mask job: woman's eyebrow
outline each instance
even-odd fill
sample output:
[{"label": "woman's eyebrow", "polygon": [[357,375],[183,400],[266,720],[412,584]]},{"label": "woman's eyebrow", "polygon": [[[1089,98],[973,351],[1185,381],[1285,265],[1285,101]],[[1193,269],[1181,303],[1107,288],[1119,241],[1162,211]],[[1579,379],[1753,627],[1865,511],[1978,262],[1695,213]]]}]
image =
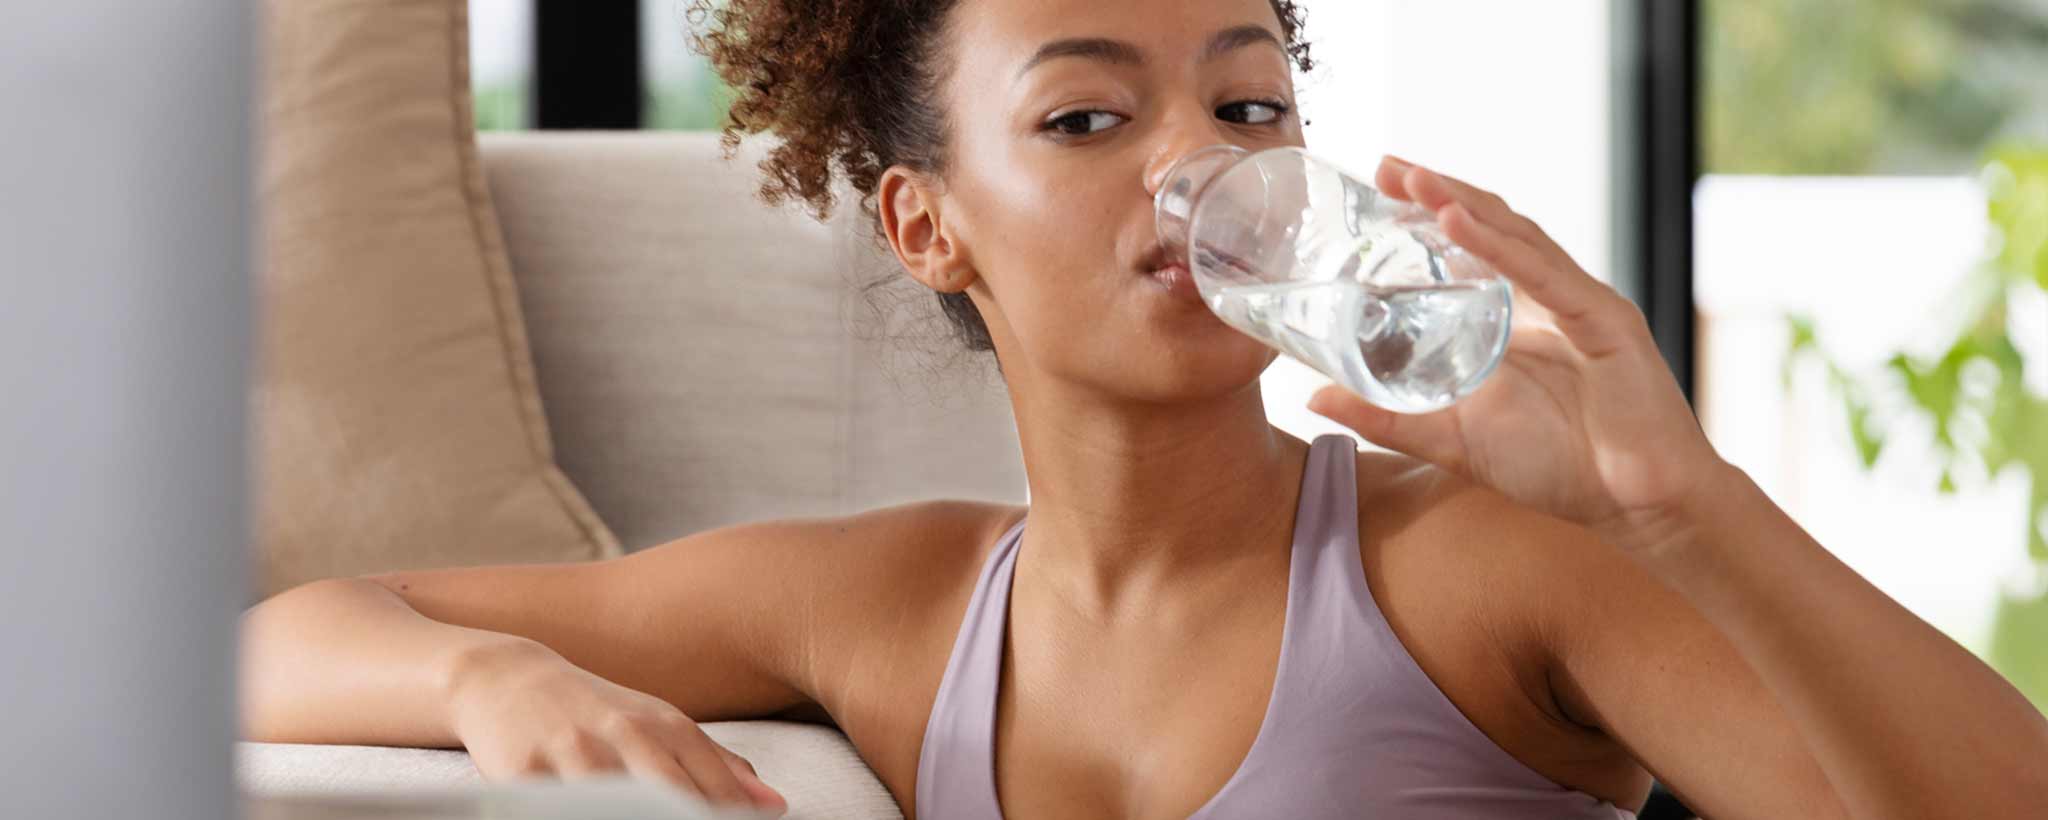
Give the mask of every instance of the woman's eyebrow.
[{"label": "woman's eyebrow", "polygon": [[1059,58],[1075,57],[1093,59],[1120,65],[1139,65],[1145,62],[1144,52],[1132,43],[1106,38],[1068,38],[1049,42],[1040,48],[1016,73],[1019,78],[1041,64]]},{"label": "woman's eyebrow", "polygon": [[[1142,65],[1146,60],[1145,52],[1133,43],[1109,38],[1087,37],[1061,39],[1048,42],[1035,52],[1016,73],[1019,78],[1037,66],[1054,59],[1071,57],[1091,59],[1122,65]],[[1264,42],[1284,52],[1284,47],[1278,36],[1266,27],[1254,23],[1224,29],[1213,35],[1203,49],[1200,60],[1208,62],[1236,49]]]},{"label": "woman's eyebrow", "polygon": [[1212,36],[1201,57],[1202,62],[1213,60],[1233,50],[1255,44],[1265,43],[1284,53],[1285,48],[1279,37],[1269,29],[1261,25],[1247,24],[1223,30]]}]

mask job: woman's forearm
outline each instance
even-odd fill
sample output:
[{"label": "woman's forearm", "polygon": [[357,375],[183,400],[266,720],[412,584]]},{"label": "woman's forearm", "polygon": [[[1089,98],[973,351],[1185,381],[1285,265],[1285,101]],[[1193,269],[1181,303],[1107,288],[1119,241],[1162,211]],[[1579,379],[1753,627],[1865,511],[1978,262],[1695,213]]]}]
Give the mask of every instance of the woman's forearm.
[{"label": "woman's forearm", "polygon": [[247,611],[242,622],[240,690],[241,736],[254,741],[445,747],[460,745],[450,722],[448,704],[458,683],[480,667],[516,658],[549,654],[540,644],[521,637],[441,623],[420,615],[398,595],[371,580],[337,579],[308,584],[282,593]]},{"label": "woman's forearm", "polygon": [[2048,721],[2015,688],[1962,647],[1899,605],[1825,550],[1768,499],[1747,476],[1732,468],[1661,543],[1633,545],[1651,571],[1686,597],[1727,636],[1787,711],[1844,803],[1859,818],[2035,816],[2048,798]]}]

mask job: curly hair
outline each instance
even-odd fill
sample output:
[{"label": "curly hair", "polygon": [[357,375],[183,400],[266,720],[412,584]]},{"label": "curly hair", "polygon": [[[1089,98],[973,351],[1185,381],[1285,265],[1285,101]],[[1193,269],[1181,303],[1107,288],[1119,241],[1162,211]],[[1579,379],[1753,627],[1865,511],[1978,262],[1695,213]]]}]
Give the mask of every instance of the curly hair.
[{"label": "curly hair", "polygon": [[[947,69],[940,49],[947,15],[959,0],[691,0],[686,16],[695,32],[692,42],[735,93],[721,140],[730,159],[744,136],[771,131],[780,141],[762,162],[761,197],[772,206],[793,200],[805,204],[823,221],[836,206],[834,180],[842,176],[860,196],[861,208],[879,229],[874,200],[881,174],[897,164],[922,173],[943,174],[948,129],[939,108],[921,103],[938,97]],[[943,312],[970,351],[995,351],[985,323],[966,293],[938,294]],[[1309,45],[1302,37],[1304,14],[1296,0],[1269,0],[1279,19],[1290,61],[1304,73],[1314,68]]]}]

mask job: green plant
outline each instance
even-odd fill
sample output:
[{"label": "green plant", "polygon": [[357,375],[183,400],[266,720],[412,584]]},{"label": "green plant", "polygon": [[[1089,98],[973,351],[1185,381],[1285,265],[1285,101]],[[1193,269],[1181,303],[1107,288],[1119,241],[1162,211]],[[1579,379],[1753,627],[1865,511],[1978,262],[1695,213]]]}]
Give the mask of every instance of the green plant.
[{"label": "green plant", "polygon": [[2048,7],[2032,0],[1711,0],[1703,5],[1703,159],[1711,173],[1770,174],[1962,173],[1975,165],[1984,147],[2005,134],[2023,133],[2048,102],[2037,79],[2048,69]]},{"label": "green plant", "polygon": [[[1842,400],[1846,423],[1864,469],[1874,468],[1892,425],[1880,422],[1876,407],[1901,406],[1931,422],[1936,460],[1942,469],[1937,492],[1954,494],[1958,475],[1972,474],[1988,479],[2010,470],[2020,471],[2031,483],[2026,513],[2027,552],[2037,571],[2048,578],[2048,397],[2029,392],[2024,380],[2025,356],[2014,342],[2007,312],[2013,296],[2023,288],[2048,292],[2048,147],[2029,148],[2014,146],[1992,151],[1986,165],[1987,215],[1998,238],[1995,252],[1971,273],[1961,293],[1964,320],[1943,351],[1928,360],[1897,352],[1881,373],[1861,378],[1827,355],[1810,317],[1790,316],[1791,344],[1782,378],[1790,390],[1793,369],[1804,361],[1819,361],[1832,391]],[[1989,648],[1990,661],[2043,708],[2048,710],[2048,589],[2001,592]]]},{"label": "green plant", "polygon": [[701,63],[693,67],[693,76],[657,85],[651,92],[647,112],[646,128],[657,130],[714,131],[723,128],[734,95],[718,76]]},{"label": "green plant", "polygon": [[477,131],[511,131],[522,130],[527,127],[527,98],[525,85],[518,83],[499,83],[477,87],[473,93],[474,115]]}]

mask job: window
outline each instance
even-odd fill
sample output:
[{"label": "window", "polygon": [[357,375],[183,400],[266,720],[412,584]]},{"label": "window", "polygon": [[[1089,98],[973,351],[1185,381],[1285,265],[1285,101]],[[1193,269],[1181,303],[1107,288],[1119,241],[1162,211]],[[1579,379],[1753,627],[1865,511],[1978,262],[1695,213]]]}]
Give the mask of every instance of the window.
[{"label": "window", "polygon": [[478,129],[488,131],[517,130],[529,127],[533,56],[532,0],[471,0],[469,10],[470,66],[475,118]]},{"label": "window", "polygon": [[641,0],[642,52],[645,68],[646,105],[644,127],[665,130],[717,130],[721,128],[730,102],[730,94],[707,60],[693,50],[690,40],[690,27],[685,13],[687,0]]},{"label": "window", "polygon": [[[567,6],[547,9],[587,27],[572,34],[591,49],[569,48],[565,58],[578,61],[611,51],[601,43],[588,43],[591,38],[637,37],[641,100],[637,120],[641,128],[665,130],[718,130],[722,125],[731,96],[705,59],[692,50],[686,0],[640,0],[637,26],[628,14],[622,26],[616,15],[601,13],[582,14]],[[471,75],[477,127],[485,131],[521,130],[536,127],[537,70],[535,17],[538,0],[473,0],[470,4]],[[609,64],[599,61],[587,66],[576,66],[556,80],[570,84],[603,83],[610,89]],[[567,112],[574,119],[606,106]]]},{"label": "window", "polygon": [[[1588,269],[1605,277],[1612,261],[1610,0],[1555,0],[1541,4],[1506,4],[1484,0],[1441,0],[1427,4],[1379,0],[1304,0],[1320,69],[1300,81],[1310,149],[1369,178],[1383,152],[1396,152],[1498,191],[1519,209],[1537,219]],[[695,130],[720,128],[731,94],[690,45],[686,0],[640,0],[637,38],[643,88],[640,121],[644,128]],[[534,0],[477,0],[472,5],[473,70],[479,128],[506,129],[533,126]],[[1290,359],[1281,359],[1263,378],[1268,411],[1275,424],[1300,437],[1349,431],[1305,409],[1307,398],[1330,380]],[[1465,53],[1487,53],[1487,61],[1445,62],[1437,58],[1448,44]],[[1498,65],[1516,65],[1517,72],[1501,73]]]},{"label": "window", "polygon": [[[1590,272],[1607,279],[1612,266],[1613,225],[1611,185],[1613,107],[1609,0],[1547,0],[1541,3],[1503,3],[1490,0],[1305,0],[1307,31],[1319,68],[1298,84],[1309,149],[1370,180],[1382,154],[1393,153],[1491,189],[1540,224]],[[1331,380],[1291,359],[1281,358],[1262,381],[1270,420],[1299,438],[1350,431],[1304,408],[1309,396]],[[1444,52],[1488,55],[1486,60],[1443,60]]]},{"label": "window", "polygon": [[[1701,134],[1705,172],[1695,194],[1700,414],[1713,442],[1830,550],[1902,604],[1987,660],[2042,706],[2048,707],[2048,471],[2048,324],[2048,268],[2032,279],[1987,263],[2008,238],[1986,203],[2013,179],[1991,161],[1999,149],[2048,166],[2048,46],[2048,6],[1996,0],[1889,0],[1875,3],[1802,0],[1706,0],[1703,7]],[[2007,338],[2023,359],[2022,379],[2004,378],[1992,360],[1955,344],[1970,323],[1985,338]],[[2033,398],[2031,408],[1999,416],[1980,412],[1997,396]],[[1984,470],[1986,448],[2016,457],[1996,473]],[[1901,355],[1923,374],[1915,387],[1892,360]],[[1943,371],[1936,361],[1952,351],[1969,364]],[[1945,457],[1940,438],[1954,441],[1955,458]]]}]

